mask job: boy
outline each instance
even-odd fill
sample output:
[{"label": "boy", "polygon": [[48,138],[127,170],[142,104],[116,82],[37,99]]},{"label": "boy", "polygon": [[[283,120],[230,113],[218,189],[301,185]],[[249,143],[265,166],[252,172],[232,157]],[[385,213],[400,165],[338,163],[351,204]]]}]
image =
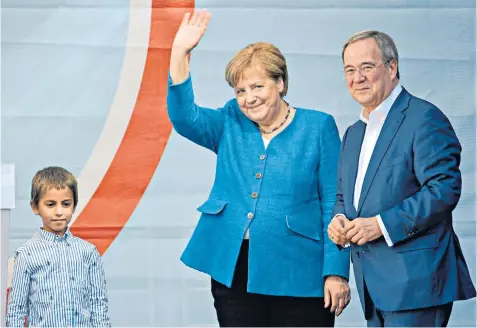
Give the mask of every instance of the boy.
[{"label": "boy", "polygon": [[77,237],[73,236],[68,227],[78,201],[77,181],[69,171],[59,167],[48,167],[37,172],[32,181],[30,204],[33,212],[41,217],[44,226],[36,232],[34,236],[16,251],[12,284],[9,296],[7,315],[7,327],[23,327],[26,319],[27,326],[57,327],[84,327],[111,326],[108,315],[108,302],[104,270],[100,255],[95,246]]}]

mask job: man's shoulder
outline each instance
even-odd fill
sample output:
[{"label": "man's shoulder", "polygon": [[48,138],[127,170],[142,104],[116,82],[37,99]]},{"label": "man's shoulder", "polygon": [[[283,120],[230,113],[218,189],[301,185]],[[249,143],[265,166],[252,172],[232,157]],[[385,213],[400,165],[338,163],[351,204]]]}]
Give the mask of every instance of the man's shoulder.
[{"label": "man's shoulder", "polygon": [[410,115],[416,118],[422,117],[422,118],[429,114],[445,115],[436,105],[429,101],[409,93],[410,98],[408,107],[406,111],[406,115]]},{"label": "man's shoulder", "polygon": [[346,132],[351,131],[358,128],[361,128],[366,125],[363,121],[358,119],[357,121],[356,121],[347,128],[345,133],[348,133]]}]

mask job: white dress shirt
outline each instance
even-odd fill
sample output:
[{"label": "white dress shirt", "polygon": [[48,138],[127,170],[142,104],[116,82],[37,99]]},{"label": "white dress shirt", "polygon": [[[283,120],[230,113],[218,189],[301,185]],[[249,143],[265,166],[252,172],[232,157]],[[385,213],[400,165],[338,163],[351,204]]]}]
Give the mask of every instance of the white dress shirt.
[{"label": "white dress shirt", "polygon": [[[358,170],[355,184],[353,204],[356,210],[358,208],[359,200],[366,172],[377,141],[385,121],[390,110],[395,101],[403,89],[399,83],[387,98],[374,110],[369,114],[369,118],[364,117],[364,109],[361,110],[360,119],[367,125],[360,153]],[[393,243],[379,214],[376,217],[380,228],[383,234],[385,240],[388,246],[393,246]],[[347,243],[345,247],[350,246]]]},{"label": "white dress shirt", "polygon": [[[360,119],[367,125],[360,153],[358,170],[354,192],[354,207],[357,209],[365,175],[373,152],[377,141],[387,116],[392,106],[402,90],[401,84],[398,84],[387,98],[374,110],[370,114],[367,120],[363,114],[364,108],[361,112]],[[379,214],[377,216],[377,220],[386,242],[390,247],[394,245]]]},{"label": "white dress shirt", "polygon": [[268,139],[263,136],[262,137],[264,144],[265,151],[267,149],[269,142],[270,144],[271,139]]}]

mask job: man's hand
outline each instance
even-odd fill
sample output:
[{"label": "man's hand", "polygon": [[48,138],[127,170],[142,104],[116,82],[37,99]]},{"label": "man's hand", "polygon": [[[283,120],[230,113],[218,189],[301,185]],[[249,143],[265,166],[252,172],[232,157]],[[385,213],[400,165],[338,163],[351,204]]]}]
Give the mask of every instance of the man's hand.
[{"label": "man's hand", "polygon": [[380,228],[376,217],[369,218],[357,218],[353,220],[354,226],[346,232],[346,236],[351,242],[361,246],[368,242],[372,241],[382,236],[383,234]]},{"label": "man's hand", "polygon": [[350,242],[350,238],[347,237],[347,234],[350,229],[354,227],[353,221],[348,220],[344,215],[338,214],[333,218],[328,226],[328,235],[331,240],[336,244],[340,245],[344,245]]},{"label": "man's hand", "polygon": [[324,307],[327,308],[331,305],[330,312],[335,312],[335,316],[339,316],[347,305],[348,305],[351,299],[350,290],[347,280],[339,276],[328,276],[325,281],[324,288],[324,298],[325,302]]}]

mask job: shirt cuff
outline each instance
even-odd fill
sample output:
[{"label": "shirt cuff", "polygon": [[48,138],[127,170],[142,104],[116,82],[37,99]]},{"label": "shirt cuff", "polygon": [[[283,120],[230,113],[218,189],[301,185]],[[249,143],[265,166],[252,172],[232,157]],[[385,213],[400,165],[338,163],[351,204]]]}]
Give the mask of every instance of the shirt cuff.
[{"label": "shirt cuff", "polygon": [[336,218],[336,217],[341,215],[342,216],[347,217],[342,213],[337,213],[332,219]]},{"label": "shirt cuff", "polygon": [[393,243],[385,226],[380,215],[378,215],[376,216],[378,223],[378,224],[383,234],[385,240],[388,246],[391,247],[393,246]]}]

